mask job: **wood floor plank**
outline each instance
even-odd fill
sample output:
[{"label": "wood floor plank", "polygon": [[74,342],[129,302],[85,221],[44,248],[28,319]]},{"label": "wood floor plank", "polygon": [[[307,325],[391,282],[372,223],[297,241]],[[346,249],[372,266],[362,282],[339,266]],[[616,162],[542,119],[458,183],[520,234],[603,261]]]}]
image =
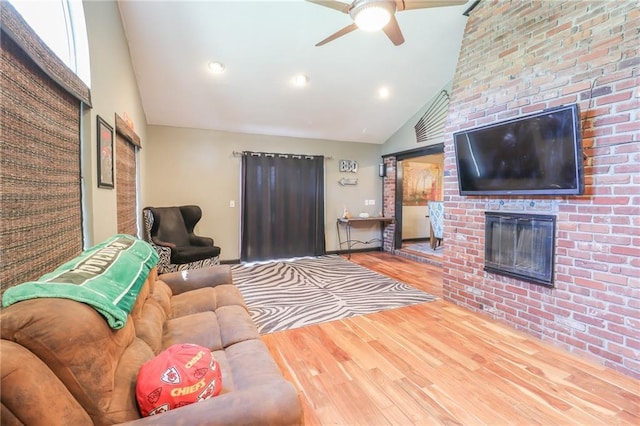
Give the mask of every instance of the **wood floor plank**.
[{"label": "wood floor plank", "polygon": [[349,348],[349,353],[352,360],[366,370],[376,368],[384,368],[387,375],[392,379],[403,377],[402,372],[386,359],[379,352],[373,351],[367,341],[360,340],[358,336],[344,323],[335,321],[330,323],[322,324],[319,327],[326,327],[331,333],[337,343]]},{"label": "wood floor plank", "polygon": [[[440,299],[436,301],[262,336],[282,372],[299,390],[307,425],[401,425],[406,424],[427,425],[640,425],[640,382],[609,369],[573,355],[498,322]],[[354,262],[440,297],[442,293],[440,268],[384,253],[356,253],[351,257]]]}]

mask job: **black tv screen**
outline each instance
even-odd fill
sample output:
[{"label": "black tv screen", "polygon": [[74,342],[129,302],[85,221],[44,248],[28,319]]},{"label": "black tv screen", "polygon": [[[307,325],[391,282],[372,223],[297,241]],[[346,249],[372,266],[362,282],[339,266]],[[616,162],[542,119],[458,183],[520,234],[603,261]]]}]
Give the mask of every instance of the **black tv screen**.
[{"label": "black tv screen", "polygon": [[580,126],[580,112],[577,104],[567,105],[489,125],[454,133],[453,137],[458,174],[459,191],[461,195],[525,195],[529,194],[546,195],[578,195],[584,192],[582,145]]}]

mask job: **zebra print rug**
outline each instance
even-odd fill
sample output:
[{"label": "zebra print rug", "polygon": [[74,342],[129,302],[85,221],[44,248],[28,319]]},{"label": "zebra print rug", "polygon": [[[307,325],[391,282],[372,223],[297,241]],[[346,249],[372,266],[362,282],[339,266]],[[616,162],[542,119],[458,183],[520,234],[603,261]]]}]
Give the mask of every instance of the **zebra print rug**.
[{"label": "zebra print rug", "polygon": [[348,261],[337,255],[310,257],[259,263],[233,265],[232,270],[234,282],[240,290],[244,297],[253,319],[261,334],[269,333],[311,325],[435,300],[434,296]]}]

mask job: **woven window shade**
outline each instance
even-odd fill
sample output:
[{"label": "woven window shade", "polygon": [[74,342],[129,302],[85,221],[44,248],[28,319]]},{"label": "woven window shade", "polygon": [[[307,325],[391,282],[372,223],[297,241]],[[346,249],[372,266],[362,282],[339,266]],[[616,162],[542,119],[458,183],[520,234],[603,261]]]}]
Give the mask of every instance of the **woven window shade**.
[{"label": "woven window shade", "polygon": [[83,247],[80,166],[80,111],[82,102],[88,105],[90,97],[89,89],[42,43],[7,1],[1,1],[0,8],[2,24],[0,38],[1,51],[0,62],[0,105],[2,129],[0,143],[0,293],[22,282],[36,279],[79,254]]},{"label": "woven window shade", "polygon": [[128,142],[126,138],[120,133],[116,131],[116,181],[117,203],[117,232],[137,236],[137,231],[136,185],[136,179],[135,146]]},{"label": "woven window shade", "polygon": [[81,189],[80,182],[80,101],[63,90],[38,68],[10,38],[3,36],[1,41],[2,51],[0,102],[2,111],[2,142],[0,146],[0,178],[1,192],[0,215],[0,246],[2,250],[0,273],[1,290],[28,280],[33,280],[79,254],[82,249]]},{"label": "woven window shade", "polygon": [[141,148],[140,138],[129,124],[117,114],[115,114],[116,134],[116,181],[117,203],[117,226],[118,232],[137,236],[137,193],[136,170],[136,150]]}]

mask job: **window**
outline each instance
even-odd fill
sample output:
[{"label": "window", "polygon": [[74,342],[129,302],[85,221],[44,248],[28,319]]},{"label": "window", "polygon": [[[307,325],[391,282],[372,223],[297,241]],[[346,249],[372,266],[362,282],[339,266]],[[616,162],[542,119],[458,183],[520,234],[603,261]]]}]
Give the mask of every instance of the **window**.
[{"label": "window", "polygon": [[81,0],[52,0],[48,1],[8,0],[28,24],[57,56],[73,71],[79,76],[86,85],[90,87],[90,71],[89,52],[84,12]]}]

